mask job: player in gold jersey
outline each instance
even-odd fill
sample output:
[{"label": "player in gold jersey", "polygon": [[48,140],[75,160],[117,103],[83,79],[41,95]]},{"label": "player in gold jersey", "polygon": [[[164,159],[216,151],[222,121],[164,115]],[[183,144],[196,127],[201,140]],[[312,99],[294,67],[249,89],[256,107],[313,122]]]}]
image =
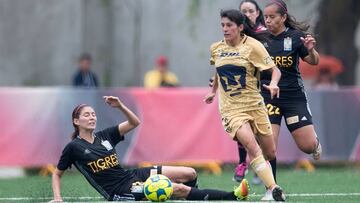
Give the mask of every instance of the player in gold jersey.
[{"label": "player in gold jersey", "polygon": [[272,191],[273,199],[277,201],[284,201],[285,197],[283,191],[275,182],[270,167],[266,162],[263,153],[270,159],[275,157],[275,148],[270,121],[269,121],[263,99],[260,93],[259,72],[265,70],[270,71],[272,75],[272,79],[269,85],[264,86],[270,93],[272,97],[279,96],[279,89],[277,84],[280,79],[281,73],[275,65],[268,53],[261,43],[255,39],[256,35],[249,29],[245,22],[245,16],[241,14],[238,10],[233,9],[220,12],[222,30],[224,35],[224,39],[211,45],[210,51],[211,55],[210,64],[215,65],[216,71],[214,84],[210,93],[205,97],[204,101],[209,104],[213,102],[217,89],[219,89],[219,106],[224,129],[228,132],[232,139],[236,140],[242,143],[248,152],[250,160],[250,164],[268,189]]}]

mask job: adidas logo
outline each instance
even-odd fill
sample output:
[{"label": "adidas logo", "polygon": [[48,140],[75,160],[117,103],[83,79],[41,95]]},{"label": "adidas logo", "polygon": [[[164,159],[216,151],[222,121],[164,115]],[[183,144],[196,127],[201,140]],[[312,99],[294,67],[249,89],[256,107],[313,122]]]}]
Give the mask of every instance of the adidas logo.
[{"label": "adidas logo", "polygon": [[302,121],[306,121],[307,119],[304,115],[301,119]]},{"label": "adidas logo", "polygon": [[263,42],[263,46],[266,48],[268,48],[269,47],[266,41],[264,44]]},{"label": "adidas logo", "polygon": [[92,153],[91,152],[89,149],[85,149],[84,152],[85,155],[88,154]]}]

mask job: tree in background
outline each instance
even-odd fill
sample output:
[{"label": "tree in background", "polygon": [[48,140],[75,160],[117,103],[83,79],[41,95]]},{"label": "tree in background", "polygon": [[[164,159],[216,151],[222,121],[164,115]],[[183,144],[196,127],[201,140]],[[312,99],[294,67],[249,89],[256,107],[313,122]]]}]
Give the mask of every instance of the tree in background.
[{"label": "tree in background", "polygon": [[355,85],[355,77],[356,63],[358,59],[358,51],[355,46],[356,29],[359,23],[360,15],[360,0],[323,0],[319,5],[319,20],[315,28],[315,32],[319,51],[324,54],[335,56],[342,60],[346,70],[339,77],[339,81],[341,85]]}]

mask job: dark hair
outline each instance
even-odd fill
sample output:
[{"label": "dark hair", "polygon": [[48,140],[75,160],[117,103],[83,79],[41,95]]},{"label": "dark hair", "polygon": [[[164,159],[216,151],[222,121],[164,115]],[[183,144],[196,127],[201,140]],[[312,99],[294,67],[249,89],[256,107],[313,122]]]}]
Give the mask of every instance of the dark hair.
[{"label": "dark hair", "polygon": [[287,15],[286,21],[284,22],[285,26],[294,29],[301,31],[304,33],[306,33],[310,27],[306,22],[298,22],[295,18],[295,17],[289,14],[287,8],[287,6],[285,2],[281,0],[272,0],[271,2],[266,5],[266,7],[273,5],[275,5],[278,7],[277,12],[282,16]]},{"label": "dark hair", "polygon": [[239,10],[241,11],[241,8],[242,4],[247,2],[249,3],[253,3],[251,4],[255,5],[256,9],[259,13],[259,15],[256,19],[255,28],[260,25],[265,25],[265,21],[263,15],[263,13],[258,4],[255,0],[245,0],[241,1],[241,2],[239,6]]},{"label": "dark hair", "polygon": [[264,40],[262,33],[256,33],[255,31],[255,27],[252,26],[249,19],[238,10],[234,9],[230,9],[226,10],[221,10],[220,13],[221,18],[227,18],[231,21],[237,24],[237,26],[243,25],[244,27],[243,32],[240,34],[245,34],[254,38],[261,41]]},{"label": "dark hair", "polygon": [[85,53],[81,54],[81,56],[79,57],[79,61],[85,60],[90,61],[92,61],[92,57],[91,54],[87,53]]},{"label": "dark hair", "polygon": [[79,129],[77,125],[75,125],[74,120],[74,119],[78,119],[80,115],[81,111],[84,107],[88,106],[90,105],[85,104],[81,104],[77,106],[76,106],[73,111],[72,114],[72,123],[74,128],[74,132],[71,134],[71,138],[72,140],[76,138],[77,137],[79,133]]}]

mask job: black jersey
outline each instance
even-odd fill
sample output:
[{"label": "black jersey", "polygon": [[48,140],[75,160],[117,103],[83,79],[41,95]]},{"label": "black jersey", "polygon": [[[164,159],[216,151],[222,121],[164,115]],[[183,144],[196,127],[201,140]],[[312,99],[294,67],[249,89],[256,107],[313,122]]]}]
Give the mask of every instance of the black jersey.
[{"label": "black jersey", "polygon": [[67,144],[63,151],[57,167],[60,170],[65,170],[73,164],[85,177],[92,186],[102,195],[107,199],[111,199],[113,194],[116,192],[122,191],[122,188],[129,186],[129,180],[135,179],[135,175],[131,172],[123,169],[120,165],[116,155],[115,145],[125,138],[119,134],[118,125],[95,133],[95,138],[92,144],[78,137]]},{"label": "black jersey", "polygon": [[[305,57],[309,54],[307,49],[304,45],[300,38],[305,36],[301,31],[289,28],[286,28],[286,30],[277,36],[269,35],[267,40],[262,42],[263,43],[276,65],[280,70],[282,74],[278,85],[281,91],[280,96],[285,96],[285,97],[293,92],[304,91],[304,87],[302,79],[299,70],[299,59]],[[271,74],[264,70],[261,74],[261,80],[262,84],[269,84],[271,80]],[[267,90],[263,89],[263,96],[270,93]]]}]

